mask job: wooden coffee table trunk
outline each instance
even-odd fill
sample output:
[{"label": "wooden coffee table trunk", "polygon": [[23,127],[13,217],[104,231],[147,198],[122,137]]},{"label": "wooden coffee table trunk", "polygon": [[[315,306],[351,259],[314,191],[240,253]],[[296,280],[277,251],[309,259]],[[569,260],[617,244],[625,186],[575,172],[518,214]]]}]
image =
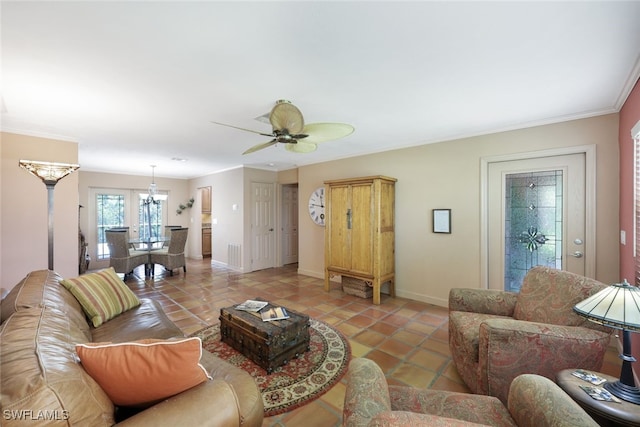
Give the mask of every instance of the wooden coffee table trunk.
[{"label": "wooden coffee table trunk", "polygon": [[[309,316],[287,309],[290,319],[274,321],[263,321],[258,313],[236,310],[233,306],[220,309],[220,323],[221,341],[229,345],[270,373],[276,368],[285,364],[291,359],[300,355],[309,349],[310,336],[309,331]],[[269,309],[270,305],[264,309]]]}]

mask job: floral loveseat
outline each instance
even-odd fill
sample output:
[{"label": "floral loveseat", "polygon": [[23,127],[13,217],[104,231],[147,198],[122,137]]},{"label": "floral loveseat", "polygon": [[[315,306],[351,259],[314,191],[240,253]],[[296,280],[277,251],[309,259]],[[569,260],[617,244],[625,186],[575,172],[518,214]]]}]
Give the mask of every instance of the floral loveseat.
[{"label": "floral loveseat", "polygon": [[[247,373],[203,350],[198,338],[187,338],[166,315],[158,302],[148,299],[138,299],[122,282],[112,268],[65,281],[53,271],[43,270],[30,273],[10,291],[0,304],[1,323],[0,328],[0,425],[5,426],[111,426],[115,424],[137,426],[261,426],[264,413],[262,398],[253,378]],[[104,278],[111,285],[124,286],[128,292],[118,294],[122,299],[131,302],[130,308],[121,313],[113,312],[112,304],[97,307],[98,311],[112,312],[115,316],[106,321],[85,313],[77,297],[67,287],[82,279],[88,282]],[[143,363],[133,364],[140,352],[149,356]],[[139,375],[144,379],[132,384],[132,378]],[[172,381],[166,381],[168,374],[173,374]]]},{"label": "floral loveseat", "polygon": [[461,377],[473,393],[495,396],[506,404],[510,382],[520,374],[534,373],[554,380],[557,372],[564,369],[579,368],[596,371],[600,370],[611,337],[612,329],[597,325],[576,314],[573,310],[574,305],[607,286],[602,283],[570,272],[539,266],[531,269],[525,277],[519,293],[506,292],[497,290],[453,288],[449,295],[449,345],[454,363]]},{"label": "floral loveseat", "polygon": [[344,404],[343,419],[345,427],[403,426],[466,427],[484,425],[503,427],[523,426],[530,427],[594,427],[599,426],[587,413],[554,383],[547,378],[530,374],[521,375],[513,381],[508,397],[508,405],[503,405],[496,397],[408,387],[388,385],[383,373],[375,362],[364,358],[354,358],[351,363],[347,375],[347,385]]}]

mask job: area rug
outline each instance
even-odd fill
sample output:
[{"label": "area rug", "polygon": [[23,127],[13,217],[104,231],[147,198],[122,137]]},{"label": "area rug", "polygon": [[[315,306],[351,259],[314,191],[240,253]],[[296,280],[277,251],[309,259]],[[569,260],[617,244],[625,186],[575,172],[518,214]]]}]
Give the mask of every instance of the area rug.
[{"label": "area rug", "polygon": [[220,341],[220,330],[219,325],[210,326],[191,335],[201,337],[203,344],[203,348],[224,360],[244,370],[254,377],[261,392],[264,404],[264,415],[268,417],[290,411],[311,402],[333,387],[345,374],[348,367],[351,353],[348,341],[340,332],[322,321],[310,319],[310,350],[269,374],[262,368],[228,345]]}]

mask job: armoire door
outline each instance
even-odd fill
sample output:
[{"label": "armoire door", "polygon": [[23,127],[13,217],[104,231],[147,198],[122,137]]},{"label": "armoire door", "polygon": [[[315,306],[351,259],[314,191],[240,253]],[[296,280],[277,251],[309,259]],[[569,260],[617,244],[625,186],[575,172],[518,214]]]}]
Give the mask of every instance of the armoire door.
[{"label": "armoire door", "polygon": [[330,245],[331,243],[329,265],[334,267],[349,270],[351,266],[351,252],[350,231],[348,227],[350,205],[351,189],[349,185],[330,187],[327,194],[330,198],[330,210],[328,213],[328,220],[331,224],[330,231]]},{"label": "armoire door", "polygon": [[351,228],[350,232],[351,236],[351,263],[350,270],[355,273],[372,274],[373,270],[373,244],[374,240],[373,231],[373,219],[374,215],[373,208],[373,185],[370,183],[356,184],[351,186],[351,200],[350,204],[351,212]]}]

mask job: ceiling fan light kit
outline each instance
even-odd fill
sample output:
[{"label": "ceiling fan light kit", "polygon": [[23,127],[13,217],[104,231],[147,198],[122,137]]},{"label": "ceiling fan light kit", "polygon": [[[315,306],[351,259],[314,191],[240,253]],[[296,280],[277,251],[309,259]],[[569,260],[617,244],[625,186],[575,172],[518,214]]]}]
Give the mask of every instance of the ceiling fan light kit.
[{"label": "ceiling fan light kit", "polygon": [[307,153],[315,151],[318,143],[339,139],[349,135],[354,131],[353,126],[341,123],[318,123],[305,125],[303,116],[299,109],[288,100],[278,100],[268,116],[272,127],[272,134],[265,133],[218,122],[212,121],[212,123],[262,135],[274,138],[270,141],[253,146],[242,153],[247,154],[255,152],[279,143],[284,144],[287,151],[299,153]]}]

